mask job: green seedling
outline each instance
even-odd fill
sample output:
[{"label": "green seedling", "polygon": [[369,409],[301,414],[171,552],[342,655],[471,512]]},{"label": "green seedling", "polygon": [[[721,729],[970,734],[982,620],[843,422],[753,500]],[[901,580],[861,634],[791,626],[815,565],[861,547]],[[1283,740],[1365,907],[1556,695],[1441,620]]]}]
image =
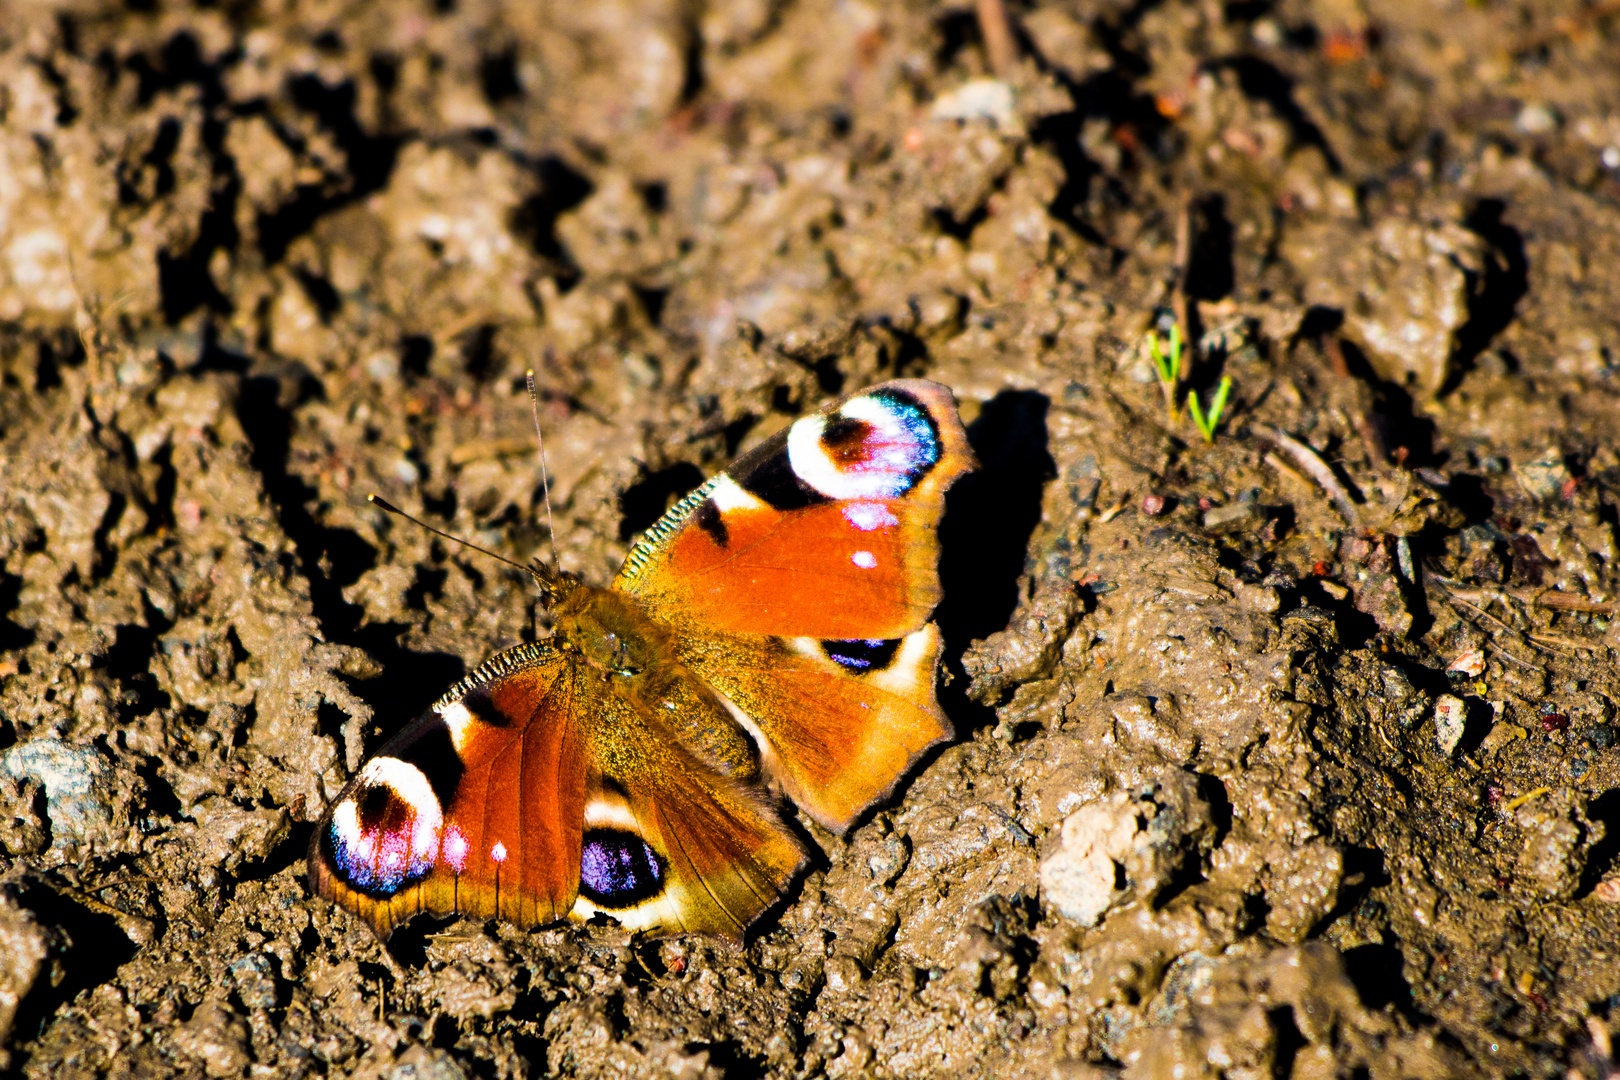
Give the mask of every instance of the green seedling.
[{"label": "green seedling", "polygon": [[1182,340],[1179,324],[1173,324],[1170,331],[1167,352],[1162,349],[1157,334],[1149,330],[1148,337],[1149,355],[1160,381],[1170,422],[1174,423],[1180,418],[1176,399],[1178,386],[1182,371]]},{"label": "green seedling", "polygon": [[1223,376],[1207,412],[1203,410],[1196,391],[1189,391],[1187,399],[1187,407],[1195,425],[1202,435],[1207,444],[1213,444],[1216,430],[1229,397],[1232,381],[1231,376]]}]

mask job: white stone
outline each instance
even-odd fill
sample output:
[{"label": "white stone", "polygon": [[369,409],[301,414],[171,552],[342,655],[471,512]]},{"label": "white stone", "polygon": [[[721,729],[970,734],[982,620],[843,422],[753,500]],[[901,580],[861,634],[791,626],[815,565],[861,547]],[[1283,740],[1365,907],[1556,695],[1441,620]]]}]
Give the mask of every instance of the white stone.
[{"label": "white stone", "polygon": [[1437,698],[1434,707],[1437,745],[1442,752],[1448,756],[1454,752],[1462,739],[1466,725],[1466,705],[1461,699],[1453,695],[1447,694]]},{"label": "white stone", "polygon": [[1208,804],[1198,792],[1196,778],[1177,770],[1140,788],[1081,806],[1061,824],[1061,846],[1040,864],[1039,875],[1043,897],[1056,911],[1086,926],[1096,925],[1107,911],[1135,900],[1152,901],[1173,879],[1184,863],[1207,853],[1215,831]]}]

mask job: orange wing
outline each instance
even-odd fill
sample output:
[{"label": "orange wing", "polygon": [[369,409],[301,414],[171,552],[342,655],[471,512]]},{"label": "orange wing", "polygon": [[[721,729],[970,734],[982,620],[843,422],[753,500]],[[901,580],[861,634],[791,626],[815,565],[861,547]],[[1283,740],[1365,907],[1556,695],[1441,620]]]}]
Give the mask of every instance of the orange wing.
[{"label": "orange wing", "polygon": [[601,678],[544,645],[526,645],[494,657],[370,759],[318,824],[308,855],[312,888],[364,918],[379,936],[421,911],[495,917],[526,926],[606,912],[629,927],[657,932],[704,932],[736,937],[777,898],[803,861],[803,850],[754,794],[710,770],[653,721],[602,688]]},{"label": "orange wing", "polygon": [[806,812],[829,828],[844,829],[871,803],[885,796],[926,749],[952,736],[951,726],[935,702],[934,677],[940,646],[939,630],[928,620],[940,597],[937,530],[947,487],[975,464],[949,389],[930,381],[902,380],[871,387],[796,422],[680,502],[634,548],[614,586],[640,600],[650,615],[665,622],[682,664],[717,691],[759,744],[766,773]]},{"label": "orange wing", "polygon": [[723,637],[686,639],[678,646],[684,663],[723,696],[762,743],[764,769],[805,812],[830,829],[845,831],[866,807],[890,794],[900,779],[929,748],[952,737],[952,727],[934,699],[934,676],[941,644],[938,628],[931,622],[901,639],[837,640]]},{"label": "orange wing", "polygon": [[651,616],[683,628],[823,639],[896,639],[921,628],[939,601],[937,528],[947,487],[975,464],[948,388],[925,380],[896,380],[852,395],[792,424],[683,500],[646,534],[627,559],[614,587],[638,599]]}]

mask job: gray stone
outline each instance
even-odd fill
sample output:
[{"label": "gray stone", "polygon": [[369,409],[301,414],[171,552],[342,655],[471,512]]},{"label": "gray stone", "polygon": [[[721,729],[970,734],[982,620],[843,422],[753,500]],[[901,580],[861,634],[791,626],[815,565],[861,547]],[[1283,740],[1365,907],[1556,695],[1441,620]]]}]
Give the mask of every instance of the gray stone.
[{"label": "gray stone", "polygon": [[0,755],[0,774],[17,780],[34,779],[45,787],[52,846],[58,848],[103,838],[112,825],[113,809],[109,787],[112,771],[101,753],[92,746],[74,746],[52,738],[38,738],[12,747]]},{"label": "gray stone", "polygon": [[1514,468],[1515,476],[1521,488],[1534,499],[1549,500],[1560,496],[1563,486],[1571,478],[1562,454],[1556,448],[1550,449],[1534,460],[1522,463]]}]

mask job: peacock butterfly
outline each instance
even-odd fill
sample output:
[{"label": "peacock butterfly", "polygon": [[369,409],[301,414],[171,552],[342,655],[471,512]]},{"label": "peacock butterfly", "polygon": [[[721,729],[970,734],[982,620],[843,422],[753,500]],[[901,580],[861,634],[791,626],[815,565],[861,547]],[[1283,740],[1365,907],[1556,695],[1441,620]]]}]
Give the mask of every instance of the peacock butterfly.
[{"label": "peacock butterfly", "polygon": [[953,734],[933,692],[941,635],[930,617],[940,598],[937,530],[946,489],[975,463],[949,389],[924,380],[896,380],[869,388],[801,418],[686,496],[642,536],[607,589],[538,562],[529,567],[555,623],[551,638],[509,649],[485,662],[370,758],[319,821],[307,857],[313,889],[363,918],[380,937],[418,912],[462,913],[530,926],[604,913],[628,928],[655,933],[711,933],[735,939],[779,898],[806,861],[806,849],[776,814],[779,794],[830,830],[845,831],[865,808],[888,795],[920,755]]}]

